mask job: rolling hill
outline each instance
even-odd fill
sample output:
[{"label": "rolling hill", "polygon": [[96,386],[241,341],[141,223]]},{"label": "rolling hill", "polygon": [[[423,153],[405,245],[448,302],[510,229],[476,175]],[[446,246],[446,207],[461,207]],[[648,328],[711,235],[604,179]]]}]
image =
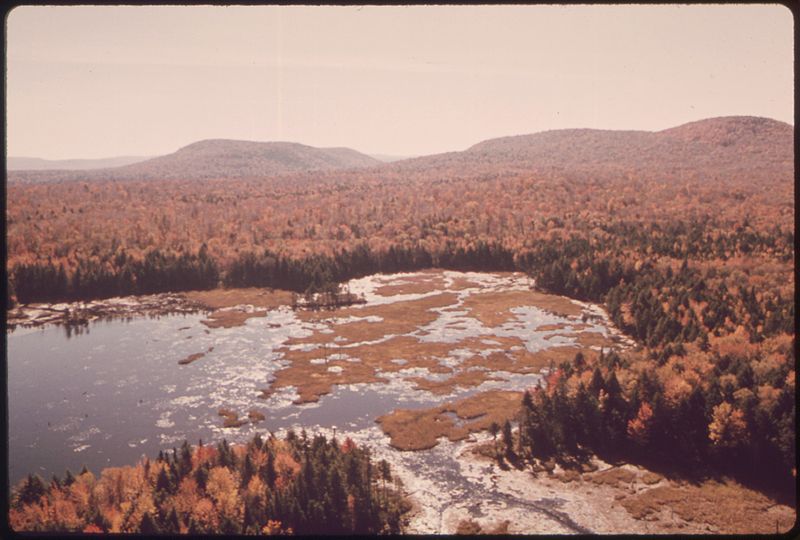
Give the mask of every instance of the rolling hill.
[{"label": "rolling hill", "polygon": [[389,165],[400,171],[447,170],[456,174],[484,173],[501,170],[514,171],[525,170],[588,173],[645,173],[649,175],[748,175],[754,179],[778,175],[793,175],[793,126],[782,122],[760,117],[733,116],[707,119],[656,132],[583,129],[564,129],[485,140],[461,152],[453,152],[400,161]]},{"label": "rolling hill", "polygon": [[529,172],[566,174],[595,178],[636,175],[651,178],[673,179],[704,178],[728,178],[732,181],[761,181],[776,177],[791,178],[794,172],[794,143],[793,126],[766,117],[732,116],[706,119],[655,132],[587,129],[562,129],[486,140],[461,151],[384,162],[348,148],[317,148],[292,142],[259,142],[217,139],[199,141],[184,147],[174,153],[119,167],[80,171],[9,171],[9,179],[25,182],[75,180],[124,180],[252,178],[292,175],[299,182],[307,172],[336,173],[338,177],[348,176],[347,170],[368,168],[384,180],[431,176],[469,178]]},{"label": "rolling hill", "polygon": [[197,141],[180,149],[173,153],[118,167],[79,171],[9,171],[10,180],[31,181],[100,180],[136,180],[267,177],[314,171],[329,171],[372,166],[381,162],[349,148],[317,148],[297,143],[285,142],[260,142],[219,139]]}]

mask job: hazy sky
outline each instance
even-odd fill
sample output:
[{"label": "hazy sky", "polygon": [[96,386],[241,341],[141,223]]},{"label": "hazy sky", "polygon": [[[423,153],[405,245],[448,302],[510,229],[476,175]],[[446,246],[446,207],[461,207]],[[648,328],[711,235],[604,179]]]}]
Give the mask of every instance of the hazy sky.
[{"label": "hazy sky", "polygon": [[144,7],[18,7],[7,17],[7,155],[56,159],[165,154],[197,140],[209,138],[294,141],[315,146],[348,146],[367,153],[416,155],[463,149],[486,138],[572,127],[657,130],[708,117],[728,115],[758,115],[793,123],[793,20],[789,10],[779,5],[639,6],[608,6],[220,7],[198,6]]}]

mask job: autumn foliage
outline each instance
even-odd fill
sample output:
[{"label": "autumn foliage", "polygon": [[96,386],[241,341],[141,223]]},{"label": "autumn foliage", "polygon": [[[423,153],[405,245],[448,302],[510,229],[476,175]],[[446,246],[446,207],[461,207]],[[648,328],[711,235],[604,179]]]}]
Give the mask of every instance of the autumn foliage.
[{"label": "autumn foliage", "polygon": [[216,446],[198,446],[193,448],[186,444],[153,460],[145,459],[134,466],[106,468],[97,476],[85,469],[75,477],[68,470],[64,478],[53,477],[48,486],[37,476],[30,475],[13,490],[9,518],[14,531],[36,531],[126,533],[314,534],[327,533],[350,534],[372,534],[382,532],[400,532],[400,515],[408,508],[395,487],[391,487],[391,470],[386,462],[372,463],[368,451],[348,440],[341,444],[336,439],[328,440],[321,434],[311,438],[290,433],[284,441],[270,436],[266,441],[257,436],[246,445],[230,446],[224,440]]},{"label": "autumn foliage", "polygon": [[581,358],[557,366],[544,388],[536,388],[525,395],[520,421],[519,454],[529,459],[579,458],[589,452],[668,465],[695,474],[726,473],[748,481],[792,491],[796,451],[794,355],[791,336],[783,335],[750,346],[742,335],[711,337],[705,351],[696,344],[687,345],[681,353],[669,353],[663,360],[652,359],[643,351],[621,355],[613,352],[594,358]]}]

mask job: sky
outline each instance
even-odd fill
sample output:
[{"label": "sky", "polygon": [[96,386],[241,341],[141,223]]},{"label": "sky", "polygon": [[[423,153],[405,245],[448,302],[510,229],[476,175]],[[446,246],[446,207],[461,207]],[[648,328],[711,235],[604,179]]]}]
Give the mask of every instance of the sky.
[{"label": "sky", "polygon": [[6,18],[6,155],[61,159],[164,155],[198,140],[213,138],[298,142],[318,147],[345,146],[367,153],[409,156],[461,150],[488,138],[566,128],[658,130],[709,117],[733,115],[764,116],[794,124],[793,55],[793,18],[783,5],[453,6],[20,6],[11,11]]}]

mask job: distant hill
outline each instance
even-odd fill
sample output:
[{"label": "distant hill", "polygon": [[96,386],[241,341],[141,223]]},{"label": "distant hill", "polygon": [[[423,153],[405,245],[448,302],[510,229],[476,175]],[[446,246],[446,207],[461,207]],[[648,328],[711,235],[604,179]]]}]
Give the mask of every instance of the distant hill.
[{"label": "distant hill", "polygon": [[258,142],[218,139],[200,141],[184,147],[172,154],[155,158],[144,162],[116,169],[114,173],[133,178],[217,178],[271,176],[309,171],[348,169],[375,165],[381,162],[349,148],[317,148],[297,143],[283,142]]},{"label": "distant hill", "polygon": [[747,174],[756,179],[778,174],[782,175],[793,174],[794,158],[793,126],[775,120],[757,117],[734,116],[707,119],[656,132],[583,129],[565,129],[492,139],[478,143],[464,151],[416,158],[389,164],[396,169],[420,171],[430,169],[448,170],[454,173],[487,172],[505,170],[553,170],[583,172],[643,172],[668,175],[681,174],[722,175]]},{"label": "distant hill", "polygon": [[6,163],[6,170],[87,170],[123,166],[143,161],[149,159],[149,156],[124,156],[108,158],[90,159],[79,159],[53,160],[31,157],[20,157],[8,156]]},{"label": "distant hill", "polygon": [[26,181],[116,179],[135,179],[139,180],[162,179],[232,178],[274,176],[311,171],[328,171],[373,166],[381,163],[375,159],[348,148],[317,148],[297,143],[283,142],[259,142],[219,139],[197,141],[173,153],[124,166],[86,171],[23,171],[9,174],[10,179]]},{"label": "distant hill", "polygon": [[412,177],[448,178],[489,177],[520,172],[559,173],[576,174],[583,178],[622,177],[632,174],[661,179],[722,178],[746,182],[794,178],[794,138],[792,125],[766,118],[738,116],[702,120],[655,132],[584,129],[565,129],[491,139],[478,143],[463,151],[389,161],[391,156],[380,156],[383,161],[347,148],[318,148],[290,142],[258,142],[218,139],[198,141],[170,154],[119,167],[80,171],[9,171],[9,180],[38,181],[125,179],[181,179],[267,177],[293,175],[293,181],[301,181],[306,172],[330,172],[369,167],[374,178],[403,180]]}]

